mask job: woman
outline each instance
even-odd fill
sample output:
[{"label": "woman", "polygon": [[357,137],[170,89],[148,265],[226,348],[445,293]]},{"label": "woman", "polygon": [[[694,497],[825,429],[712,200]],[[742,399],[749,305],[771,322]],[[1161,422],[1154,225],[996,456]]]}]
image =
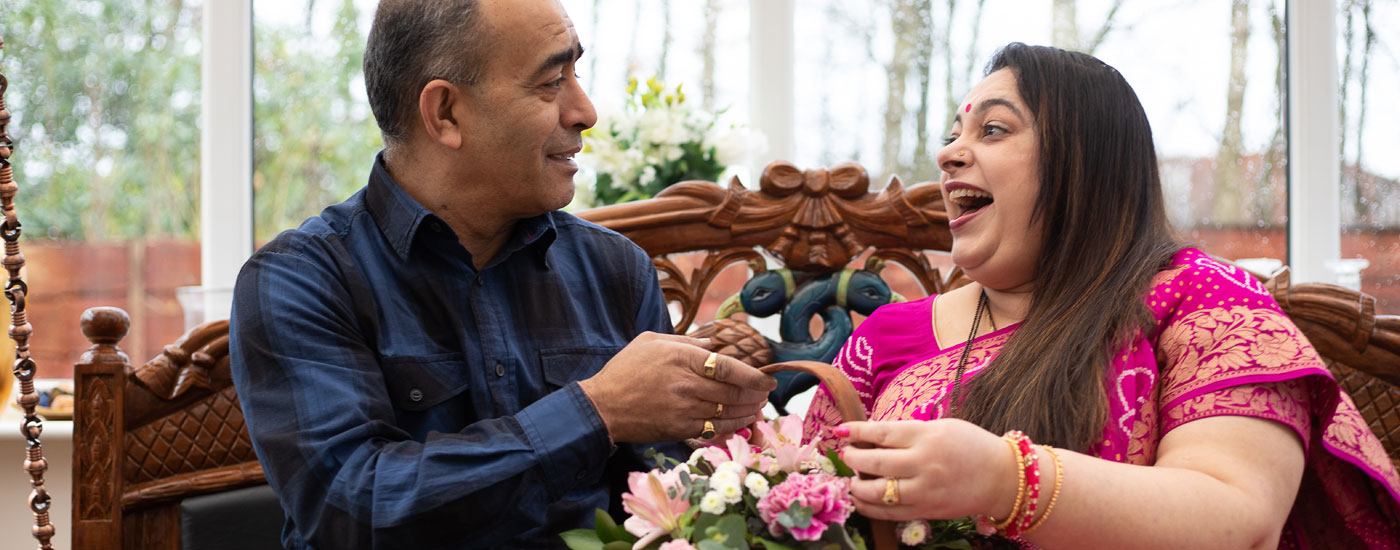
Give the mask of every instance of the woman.
[{"label": "woman", "polygon": [[[841,423],[828,395],[819,391],[806,420],[806,436],[841,449],[845,462],[861,473],[880,477],[853,484],[858,510],[867,517],[895,520],[977,517],[980,528],[1045,548],[1154,548],[1396,547],[1398,476],[1380,445],[1307,342],[1257,280],[1175,241],[1166,219],[1149,124],[1135,94],[1117,71],[1089,55],[1012,43],[993,57],[984,80],[967,95],[938,160],[953,240],[952,259],[975,282],[939,296],[882,307],[855,331],[836,361],[860,393],[872,422]],[[1021,440],[1009,430],[1020,430],[1040,447]]]}]

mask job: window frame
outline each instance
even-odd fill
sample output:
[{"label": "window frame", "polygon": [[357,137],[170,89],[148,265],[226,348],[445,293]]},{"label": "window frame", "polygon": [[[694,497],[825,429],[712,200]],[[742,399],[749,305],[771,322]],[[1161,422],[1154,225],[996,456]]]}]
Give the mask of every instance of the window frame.
[{"label": "window frame", "polygon": [[[242,264],[253,252],[252,112],[253,108],[253,0],[222,0],[205,4],[204,28],[201,187],[202,285],[211,289],[231,289]],[[1334,148],[1340,131],[1338,65],[1336,57],[1336,0],[1286,0],[1288,68],[1288,261],[1294,282],[1336,282],[1326,263],[1340,257],[1341,231],[1339,203],[1340,171]],[[774,0],[750,3],[750,28],[770,30],[751,34],[751,97],[754,127],[768,135],[771,149],[759,165],[792,156],[795,41],[793,0]],[[228,303],[206,304],[206,311],[228,311]],[[216,299],[220,293],[206,293]]]}]

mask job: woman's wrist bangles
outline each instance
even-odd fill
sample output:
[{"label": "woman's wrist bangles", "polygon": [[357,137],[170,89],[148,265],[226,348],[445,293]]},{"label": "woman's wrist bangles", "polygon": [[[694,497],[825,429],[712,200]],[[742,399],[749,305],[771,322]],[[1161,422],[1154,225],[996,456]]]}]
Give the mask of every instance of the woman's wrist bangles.
[{"label": "woman's wrist bangles", "polygon": [[999,520],[986,515],[977,518],[978,530],[984,534],[999,533],[1010,539],[1029,532],[1041,526],[1050,515],[1058,499],[1063,481],[1062,463],[1058,454],[1049,446],[1039,446],[1053,457],[1055,468],[1055,482],[1050,500],[1037,521],[1036,514],[1040,492],[1041,474],[1039,456],[1036,447],[1024,433],[1014,430],[1003,435],[1003,439],[1011,449],[1017,470],[1018,482],[1017,494],[1013,508],[1005,519]]}]

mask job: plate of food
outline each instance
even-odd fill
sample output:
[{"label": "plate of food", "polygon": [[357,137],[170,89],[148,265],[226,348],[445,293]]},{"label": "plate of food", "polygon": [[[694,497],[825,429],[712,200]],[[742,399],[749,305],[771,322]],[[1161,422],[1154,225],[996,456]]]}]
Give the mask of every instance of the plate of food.
[{"label": "plate of food", "polygon": [[[46,420],[72,420],[74,411],[74,395],[71,386],[62,384],[47,390],[37,390],[40,400],[35,409],[36,414]],[[18,403],[12,400],[11,405],[17,408],[22,408]]]}]

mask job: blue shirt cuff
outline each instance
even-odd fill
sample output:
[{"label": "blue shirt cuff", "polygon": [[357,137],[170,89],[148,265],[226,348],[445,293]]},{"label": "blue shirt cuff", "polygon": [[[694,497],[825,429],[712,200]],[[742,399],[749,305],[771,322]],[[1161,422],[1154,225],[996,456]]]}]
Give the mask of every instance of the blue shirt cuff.
[{"label": "blue shirt cuff", "polygon": [[602,479],[607,462],[614,449],[605,426],[592,403],[575,381],[558,390],[548,394],[519,412],[516,417],[531,445],[541,457],[541,466],[545,484],[552,498],[556,498],[569,490],[596,484]]}]

